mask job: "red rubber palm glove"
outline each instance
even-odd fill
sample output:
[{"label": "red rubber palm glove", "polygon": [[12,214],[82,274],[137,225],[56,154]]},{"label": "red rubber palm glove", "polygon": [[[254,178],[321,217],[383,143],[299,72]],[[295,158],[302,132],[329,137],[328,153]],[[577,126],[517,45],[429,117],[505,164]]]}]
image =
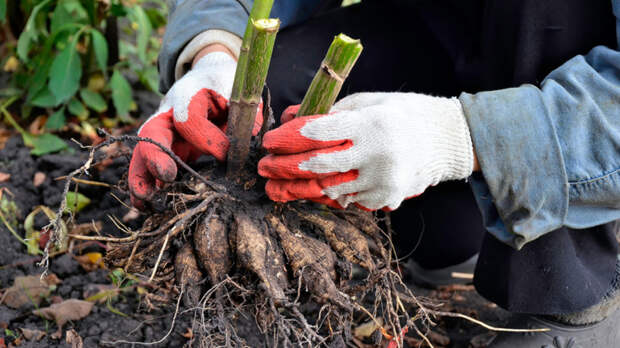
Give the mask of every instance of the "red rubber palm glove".
[{"label": "red rubber palm glove", "polygon": [[[228,111],[228,101],[231,93],[237,62],[228,54],[221,52],[213,52],[202,57],[191,70],[175,83],[165,96],[156,112],[139,129],[138,136],[152,139],[169,148],[184,161],[191,162],[203,154],[213,155],[219,161],[225,161],[230,143],[225,134]],[[132,204],[137,207],[143,207],[144,201],[150,199],[157,188],[163,187],[164,183],[175,181],[177,173],[177,166],[173,159],[156,145],[140,141],[135,148],[129,167],[128,180]],[[257,134],[262,124],[262,103],[257,110],[253,134]]]},{"label": "red rubber palm glove", "polygon": [[[297,163],[307,158],[305,152],[315,149],[320,149],[323,145],[316,142],[304,140],[300,143],[290,141],[291,132],[299,132],[294,129],[288,130],[288,125],[266,133],[263,138],[262,146],[270,153],[259,162],[258,169],[259,175],[269,179],[266,184],[265,190],[270,199],[277,202],[286,202],[301,199],[306,199],[340,209],[344,208],[335,200],[330,198],[323,192],[324,188],[338,184],[344,181],[354,180],[357,176],[356,172],[341,173],[337,176],[333,175],[318,175],[296,171]],[[280,120],[283,125],[294,119],[301,105],[293,105],[285,109],[281,116]],[[348,144],[339,141],[334,143],[324,145],[325,149],[333,145],[340,149],[346,149]],[[301,157],[289,162],[285,156],[294,154],[299,153]],[[281,166],[293,165],[292,170],[280,170]],[[322,115],[304,117],[303,119],[308,121]]]},{"label": "red rubber palm glove", "polygon": [[395,210],[404,199],[419,195],[428,187],[443,181],[467,178],[472,172],[474,161],[473,149],[468,126],[458,99],[434,97],[413,93],[360,93],[346,97],[334,105],[330,114],[307,116],[290,120],[297,111],[297,107],[289,107],[282,116],[283,125],[265,134],[262,145],[271,153],[259,162],[258,170],[260,175],[269,179],[266,185],[266,193],[274,201],[285,202],[298,199],[306,199],[340,208],[352,203],[368,210],[384,209]]}]

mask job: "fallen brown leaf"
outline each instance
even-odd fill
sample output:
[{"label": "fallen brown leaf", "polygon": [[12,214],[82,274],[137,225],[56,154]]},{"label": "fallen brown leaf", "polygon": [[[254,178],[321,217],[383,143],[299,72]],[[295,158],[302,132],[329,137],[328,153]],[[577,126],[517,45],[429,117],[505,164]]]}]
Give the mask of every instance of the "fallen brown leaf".
[{"label": "fallen brown leaf", "polygon": [[383,321],[382,318],[378,318],[377,321],[371,320],[358,326],[354,329],[354,336],[360,338],[364,338],[369,337],[378,329],[383,325]]},{"label": "fallen brown leaf", "polygon": [[3,67],[3,71],[8,72],[14,72],[18,69],[19,65],[19,60],[14,56],[9,56],[9,57],[6,61]]},{"label": "fallen brown leaf", "polygon": [[33,184],[36,188],[37,187],[43,184],[46,178],[46,174],[42,172],[39,171],[34,174],[33,180]]},{"label": "fallen brown leaf", "polygon": [[44,278],[46,284],[49,285],[57,285],[61,283],[62,282],[55,274],[51,273]]},{"label": "fallen brown leaf", "polygon": [[6,182],[10,179],[11,175],[12,174],[1,172],[0,173],[0,183],[2,183]]},{"label": "fallen brown leaf", "polygon": [[21,337],[17,337],[13,342],[9,343],[9,348],[13,347],[17,347],[21,345],[23,342],[21,341],[23,341]]},{"label": "fallen brown leaf", "polygon": [[31,133],[35,135],[39,135],[43,133],[44,132],[43,128],[47,119],[46,115],[42,115],[37,117],[36,117],[34,121],[29,125],[28,130]]},{"label": "fallen brown leaf", "polygon": [[49,320],[54,320],[58,327],[58,331],[51,335],[52,338],[60,338],[62,335],[62,326],[68,321],[81,319],[89,315],[92,309],[94,304],[91,302],[74,299],[70,299],[63,302],[33,311],[34,314]]},{"label": "fallen brown leaf", "polygon": [[78,224],[73,227],[71,231],[71,234],[80,235],[86,235],[91,232],[95,232],[98,233],[103,227],[103,223],[100,221],[93,221],[91,222]]},{"label": "fallen brown leaf", "polygon": [[3,128],[0,128],[0,150],[4,148],[8,140],[14,132]]},{"label": "fallen brown leaf", "polygon": [[20,330],[25,339],[30,341],[31,340],[39,341],[40,340],[46,335],[46,333],[40,330],[33,329],[21,328]]},{"label": "fallen brown leaf", "polygon": [[51,296],[50,299],[51,304],[55,304],[60,303],[64,300],[63,299],[61,296],[53,295],[55,296]]},{"label": "fallen brown leaf", "polygon": [[85,271],[90,272],[95,270],[99,268],[105,268],[102,254],[98,252],[90,252],[83,255],[78,256],[74,256],[74,257]]},{"label": "fallen brown leaf", "polygon": [[192,339],[193,337],[193,333],[192,329],[188,327],[186,332],[182,334],[182,336],[188,339]]},{"label": "fallen brown leaf", "polygon": [[49,285],[46,281],[42,281],[39,276],[19,276],[16,277],[12,286],[6,290],[0,303],[3,303],[12,308],[18,308],[28,303],[32,303],[38,306],[43,298],[49,296],[50,292]]},{"label": "fallen brown leaf", "polygon": [[66,343],[70,343],[72,348],[83,348],[83,341],[80,335],[73,329],[66,331]]}]

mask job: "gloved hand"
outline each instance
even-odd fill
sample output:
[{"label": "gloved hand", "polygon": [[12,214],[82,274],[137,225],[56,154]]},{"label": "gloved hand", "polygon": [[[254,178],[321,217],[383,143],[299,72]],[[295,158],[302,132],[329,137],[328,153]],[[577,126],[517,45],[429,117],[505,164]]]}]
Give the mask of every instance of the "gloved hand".
[{"label": "gloved hand", "polygon": [[[221,52],[214,52],[206,55],[196,62],[192,69],[176,82],[163,99],[158,110],[139,129],[138,136],[152,139],[168,147],[183,160],[187,162],[195,160],[202,154],[209,154],[221,161],[225,161],[229,145],[229,141],[225,135],[228,112],[228,101],[230,97],[236,68],[236,61],[228,54]],[[129,169],[128,180],[132,203],[137,207],[142,207],[145,200],[149,199],[156,189],[175,179],[177,172],[177,166],[173,159],[154,144],[139,142],[134,150]],[[262,124],[262,112],[259,106],[253,131],[256,135]]]},{"label": "gloved hand", "polygon": [[474,161],[474,154],[468,126],[458,99],[435,97],[412,93],[359,93],[347,97],[335,104],[328,115],[315,115],[292,119],[299,106],[289,107],[282,115],[283,125],[265,134],[262,145],[271,153],[259,162],[259,174],[269,179],[266,185],[266,193],[273,201],[284,202],[299,199],[306,199],[340,208],[354,202],[362,208],[369,210],[382,209],[396,209],[404,199],[422,194],[428,186],[437,184],[442,181],[467,178],[472,172]]}]

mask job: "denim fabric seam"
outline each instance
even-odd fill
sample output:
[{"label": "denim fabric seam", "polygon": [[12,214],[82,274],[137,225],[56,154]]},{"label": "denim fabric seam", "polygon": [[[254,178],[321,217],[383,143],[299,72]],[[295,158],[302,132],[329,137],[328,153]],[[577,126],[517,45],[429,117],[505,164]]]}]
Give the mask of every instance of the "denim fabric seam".
[{"label": "denim fabric seam", "polygon": [[237,0],[235,1],[244,9],[245,13],[249,16],[250,14],[250,10],[252,6],[252,4],[248,4],[247,1]]},{"label": "denim fabric seam", "polygon": [[620,167],[619,167],[609,172],[605,173],[604,173],[599,176],[575,181],[569,181],[569,185],[574,186],[582,184],[586,184],[593,183],[600,181],[606,180],[616,175],[620,175]]}]

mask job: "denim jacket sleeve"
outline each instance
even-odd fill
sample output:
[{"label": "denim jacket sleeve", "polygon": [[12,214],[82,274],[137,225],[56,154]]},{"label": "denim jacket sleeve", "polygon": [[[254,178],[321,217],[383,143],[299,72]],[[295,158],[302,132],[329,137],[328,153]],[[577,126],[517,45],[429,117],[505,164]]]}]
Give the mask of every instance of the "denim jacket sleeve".
[{"label": "denim jacket sleeve", "polygon": [[[197,35],[209,29],[218,29],[228,31],[242,38],[247,22],[249,13],[254,0],[171,0],[168,22],[158,60],[160,79],[159,84],[160,90],[163,94],[171,87],[175,80],[174,73],[177,57],[185,46],[189,42]],[[324,1],[320,0],[288,0],[284,1],[275,1],[270,17],[279,18],[282,22],[281,28],[301,21],[309,17],[319,6]]]},{"label": "denim jacket sleeve", "polygon": [[[530,85],[471,95],[464,93],[459,97],[464,109],[483,175],[474,175],[470,181],[488,231],[500,240],[518,249],[527,243],[559,227],[584,228],[620,219],[620,51],[598,45],[585,56],[576,56],[549,74],[541,84],[540,88]],[[620,42],[620,0],[612,0],[613,8],[617,21],[617,36]]]},{"label": "denim jacket sleeve", "polygon": [[170,7],[167,26],[158,59],[158,65],[160,78],[159,89],[163,93],[170,89],[175,80],[174,73],[177,58],[181,51],[189,41],[202,32],[211,29],[219,29],[227,31],[242,37],[247,21],[249,11],[253,1],[245,0],[173,0]]}]

